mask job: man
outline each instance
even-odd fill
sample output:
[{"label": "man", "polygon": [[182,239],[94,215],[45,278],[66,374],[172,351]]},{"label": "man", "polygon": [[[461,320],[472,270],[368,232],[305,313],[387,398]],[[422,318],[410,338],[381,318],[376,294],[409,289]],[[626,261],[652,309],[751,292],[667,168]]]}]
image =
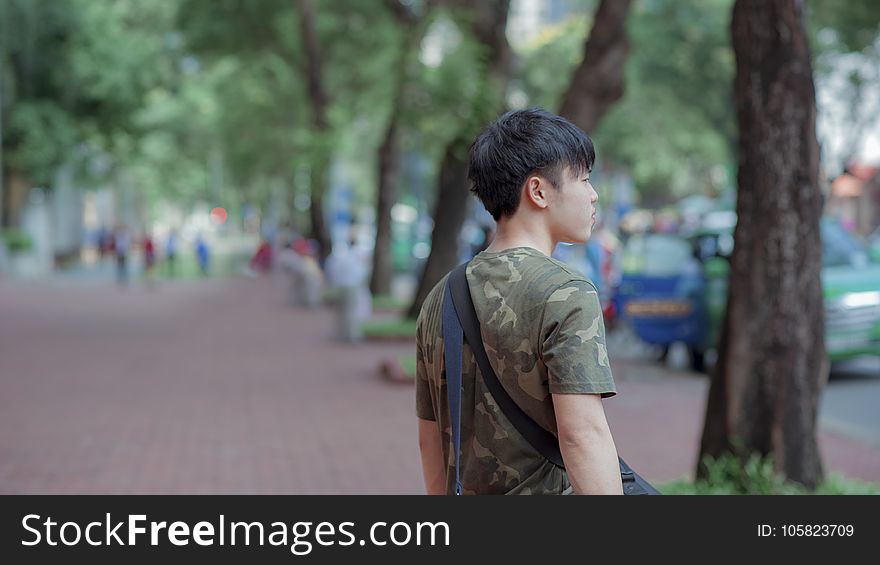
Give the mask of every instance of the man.
[{"label": "man", "polygon": [[[503,387],[526,414],[559,439],[565,470],[544,459],[514,428],[499,409],[485,385],[469,348],[465,345],[462,366],[462,398],[460,472],[464,494],[623,494],[616,450],[603,410],[602,398],[616,394],[605,345],[605,334],[597,290],[585,277],[549,256],[558,242],[584,243],[590,238],[598,196],[588,180],[595,156],[590,137],[566,120],[538,108],[507,113],[481,133],[471,147],[469,175],[474,191],[498,224],[492,244],[472,260],[467,269],[467,278],[488,357]],[[455,475],[443,358],[441,311],[446,277],[430,293],[419,316],[417,336],[417,408],[420,447],[427,493],[431,494],[455,493]]]}]

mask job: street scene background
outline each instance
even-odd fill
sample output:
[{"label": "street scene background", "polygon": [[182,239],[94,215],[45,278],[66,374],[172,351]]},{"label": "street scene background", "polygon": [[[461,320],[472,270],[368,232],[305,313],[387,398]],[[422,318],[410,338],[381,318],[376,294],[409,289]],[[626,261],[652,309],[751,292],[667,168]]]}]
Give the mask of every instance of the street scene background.
[{"label": "street scene background", "polygon": [[[617,449],[633,468],[667,493],[729,493],[880,492],[880,159],[880,7],[869,0],[842,2],[824,0],[801,3],[780,0],[762,8],[745,0],[613,0],[209,1],[0,0],[0,494],[415,494],[423,492],[414,414],[415,318],[427,292],[449,269],[486,248],[496,224],[467,190],[466,150],[478,131],[506,110],[539,105],[570,118],[594,138],[598,158],[591,179],[599,195],[598,223],[587,245],[559,245],[552,256],[590,277],[599,290],[618,395],[604,402]],[[810,88],[795,87],[786,97],[814,112],[815,159],[793,159],[787,140],[769,144],[748,117],[742,68],[765,77],[766,67],[736,39],[754,31],[740,14],[765,8],[802,38]],[[797,211],[795,259],[746,247],[747,237],[782,217],[754,191],[796,195],[799,189],[770,165],[794,163],[815,177],[816,215]],[[785,272],[812,273],[817,301],[801,301],[817,323],[778,325],[759,331],[726,314],[744,302],[788,320],[781,301],[742,289],[786,285]],[[760,376],[742,385],[780,410],[763,431],[741,402],[710,403],[710,388],[735,390],[738,359]],[[791,381],[817,387],[815,397],[771,384],[789,377],[782,357],[797,351],[819,361],[791,371]],[[767,155],[768,173],[750,178],[742,171],[750,150],[745,139]],[[717,452],[712,421],[737,422],[722,446],[733,458],[701,459]],[[796,346],[756,342],[760,333],[807,336]],[[799,429],[776,433],[791,408],[808,414]],[[819,465],[786,459],[790,446],[803,444]],[[735,357],[746,343],[761,356]],[[780,239],[768,231],[766,249]]]}]

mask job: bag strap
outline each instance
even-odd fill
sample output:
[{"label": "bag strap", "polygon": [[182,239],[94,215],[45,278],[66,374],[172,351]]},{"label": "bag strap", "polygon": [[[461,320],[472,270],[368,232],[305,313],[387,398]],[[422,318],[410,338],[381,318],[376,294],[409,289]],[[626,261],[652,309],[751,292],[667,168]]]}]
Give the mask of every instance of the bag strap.
[{"label": "bag strap", "polygon": [[[540,426],[520,408],[503,387],[489,361],[483,342],[478,321],[466,278],[467,262],[456,268],[450,273],[447,284],[447,292],[451,297],[457,319],[465,337],[473,352],[485,384],[502,412],[516,429],[536,451],[556,466],[565,468],[557,438],[551,433]],[[449,386],[450,365],[447,360],[447,385]],[[457,357],[459,373],[461,369],[461,353]],[[448,352],[448,346],[444,338],[444,349]],[[447,315],[444,314],[443,320],[445,329]],[[460,398],[457,404],[460,418]],[[459,374],[459,387],[461,378]]]},{"label": "bag strap", "polygon": [[447,283],[445,291],[441,317],[444,346],[444,360],[447,385],[447,396],[450,413],[455,469],[455,495],[462,495],[462,489],[460,479],[460,430],[461,408],[463,330],[452,303],[451,286]]}]

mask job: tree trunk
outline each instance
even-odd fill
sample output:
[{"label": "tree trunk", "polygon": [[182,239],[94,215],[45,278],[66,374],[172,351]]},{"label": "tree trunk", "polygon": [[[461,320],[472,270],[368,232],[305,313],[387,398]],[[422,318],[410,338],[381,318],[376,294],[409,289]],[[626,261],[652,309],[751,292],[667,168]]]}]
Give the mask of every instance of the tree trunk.
[{"label": "tree trunk", "polygon": [[310,182],[311,200],[310,207],[311,237],[317,241],[320,261],[322,265],[332,250],[332,244],[324,211],[323,200],[326,186],[330,160],[329,155],[320,155],[313,159],[313,168],[310,175]]},{"label": "tree trunk", "polygon": [[424,32],[423,19],[396,0],[390,0],[389,6],[398,24],[403,30],[403,38],[396,67],[398,71],[396,75],[392,100],[391,113],[383,141],[378,151],[378,180],[376,210],[376,234],[371,273],[370,290],[375,295],[390,295],[393,270],[391,251],[391,209],[397,200],[399,186],[401,162],[399,139],[401,109],[404,103],[404,91],[411,75],[413,59],[418,53],[417,46]]},{"label": "tree trunk", "polygon": [[584,131],[592,133],[600,120],[613,104],[624,95],[624,65],[629,49],[629,44],[626,32],[626,24],[632,0],[602,0],[597,10],[593,26],[585,44],[583,60],[575,71],[570,85],[561,105],[560,114],[569,119]]},{"label": "tree trunk", "polygon": [[327,116],[328,99],[323,81],[323,68],[321,52],[315,27],[314,11],[310,0],[297,0],[296,4],[299,14],[300,30],[305,54],[307,90],[312,108],[313,131],[317,134],[317,143],[322,145],[315,150],[316,157],[312,160],[311,189],[311,207],[310,214],[312,226],[312,238],[318,242],[320,255],[322,262],[331,252],[331,239],[323,211],[323,199],[326,192],[330,159],[327,138],[329,127]]},{"label": "tree trunk", "polygon": [[486,104],[485,108],[470,108],[473,119],[446,148],[438,177],[438,195],[435,207],[431,252],[419,282],[414,300],[408,311],[408,317],[416,317],[427,295],[446,273],[455,267],[458,257],[458,238],[464,222],[470,193],[467,175],[467,153],[474,136],[478,130],[494,118],[502,106],[509,75],[510,48],[505,34],[510,0],[484,0],[480,2],[462,2],[473,11],[472,33],[488,51],[486,73],[482,88],[496,94],[496,99]]},{"label": "tree trunk", "polygon": [[[827,375],[828,363],[825,351],[819,222],[823,202],[818,181],[818,147],[815,129],[815,95],[802,4],[799,0],[737,0],[733,9],[732,36],[736,59],[735,99],[739,128],[737,225],[729,288],[728,305],[708,400],[700,457],[727,453],[773,455],[777,469],[787,477],[812,489],[823,476],[816,438],[816,420],[819,395]],[[705,468],[700,464],[697,476],[705,476]]]},{"label": "tree trunk", "polygon": [[392,110],[392,115],[382,144],[379,149],[378,156],[378,177],[379,181],[377,193],[376,215],[376,234],[370,285],[371,292],[375,295],[390,294],[392,275],[391,244],[391,210],[397,198],[400,173],[400,154],[398,140],[398,111],[396,106]]},{"label": "tree trunk", "polygon": [[468,139],[462,138],[448,146],[441,165],[438,181],[438,192],[433,216],[435,220],[431,243],[431,252],[426,263],[414,301],[406,315],[410,318],[416,318],[424,301],[432,289],[458,262],[458,236],[466,216],[468,199],[460,197],[467,186],[467,151],[470,143]]},{"label": "tree trunk", "polygon": [[15,170],[6,169],[5,173],[3,197],[2,216],[0,219],[0,227],[16,228],[20,227],[21,219],[21,215],[27,202],[28,195],[31,185],[30,180],[26,175],[22,174]]}]

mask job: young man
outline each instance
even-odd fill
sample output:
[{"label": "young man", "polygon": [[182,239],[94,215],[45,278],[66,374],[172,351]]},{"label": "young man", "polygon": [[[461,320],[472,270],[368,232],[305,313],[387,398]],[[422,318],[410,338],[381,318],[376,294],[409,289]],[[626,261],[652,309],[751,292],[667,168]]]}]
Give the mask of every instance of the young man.
[{"label": "young man", "polygon": [[[460,474],[464,494],[623,494],[616,450],[603,410],[602,398],[616,394],[605,345],[605,334],[598,294],[594,285],[580,274],[550,257],[558,242],[584,243],[590,238],[598,196],[588,179],[596,155],[590,138],[570,122],[538,108],[507,113],[480,134],[471,147],[469,176],[476,194],[498,223],[493,243],[471,261],[467,269],[467,279],[489,360],[503,387],[526,414],[558,437],[566,469],[561,469],[542,457],[516,430],[499,409],[485,385],[470,349],[465,344],[462,366],[462,400]],[[419,317],[417,336],[417,409],[420,446],[426,487],[429,494],[455,493],[455,478],[443,356],[441,313],[446,277],[428,295]]]}]

